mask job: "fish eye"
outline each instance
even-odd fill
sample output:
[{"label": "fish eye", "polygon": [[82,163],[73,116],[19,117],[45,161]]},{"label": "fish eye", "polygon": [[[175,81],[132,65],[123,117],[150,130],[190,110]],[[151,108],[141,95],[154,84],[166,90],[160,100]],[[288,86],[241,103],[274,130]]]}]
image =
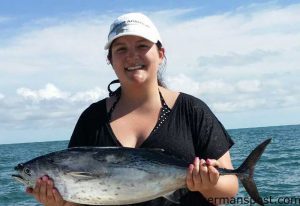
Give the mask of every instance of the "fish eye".
[{"label": "fish eye", "polygon": [[23,170],[25,174],[28,174],[26,175],[31,176],[31,170],[28,168],[24,168],[24,170]]}]

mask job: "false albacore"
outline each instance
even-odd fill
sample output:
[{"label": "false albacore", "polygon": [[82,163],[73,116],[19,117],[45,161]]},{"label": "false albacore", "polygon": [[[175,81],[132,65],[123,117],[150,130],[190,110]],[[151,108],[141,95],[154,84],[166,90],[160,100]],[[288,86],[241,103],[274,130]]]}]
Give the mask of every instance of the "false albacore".
[{"label": "false albacore", "polygon": [[[47,175],[53,179],[55,186],[65,200],[81,204],[98,205],[119,205],[143,202],[163,196],[170,199],[169,194],[178,189],[186,187],[186,171],[189,163],[166,154],[163,150],[157,149],[142,149],[111,147],[77,147],[51,153],[36,158],[15,167],[18,174],[11,175],[17,180],[29,187],[34,187],[37,178]],[[253,179],[254,167],[256,163],[271,140],[272,139],[268,139],[256,147],[250,154],[238,169],[233,170],[218,168],[221,175],[233,174],[237,175],[248,193],[253,200],[262,206],[263,204]]]}]

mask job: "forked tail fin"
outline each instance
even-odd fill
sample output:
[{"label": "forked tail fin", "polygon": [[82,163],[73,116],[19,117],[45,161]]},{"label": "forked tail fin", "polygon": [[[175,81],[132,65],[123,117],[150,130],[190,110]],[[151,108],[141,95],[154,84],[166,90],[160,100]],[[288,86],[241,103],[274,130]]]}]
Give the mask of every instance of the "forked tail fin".
[{"label": "forked tail fin", "polygon": [[253,179],[254,169],[257,162],[260,158],[266,147],[271,141],[271,138],[266,140],[256,147],[250,154],[238,169],[236,169],[236,174],[242,183],[247,192],[252,199],[257,203],[261,205],[264,205],[262,199],[259,194],[255,183]]}]

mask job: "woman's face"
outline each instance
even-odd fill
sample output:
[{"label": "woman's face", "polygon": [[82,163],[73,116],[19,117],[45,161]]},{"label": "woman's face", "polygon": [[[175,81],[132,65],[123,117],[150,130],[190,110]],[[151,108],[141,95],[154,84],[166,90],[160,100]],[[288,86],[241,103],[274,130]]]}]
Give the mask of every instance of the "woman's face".
[{"label": "woman's face", "polygon": [[157,46],[153,43],[148,40],[141,37],[135,36],[124,36],[116,39],[113,43],[111,47],[111,63],[114,69],[117,76],[122,84],[140,84],[153,81],[157,82],[157,74],[159,66],[162,62],[164,57],[164,49],[158,50]]}]

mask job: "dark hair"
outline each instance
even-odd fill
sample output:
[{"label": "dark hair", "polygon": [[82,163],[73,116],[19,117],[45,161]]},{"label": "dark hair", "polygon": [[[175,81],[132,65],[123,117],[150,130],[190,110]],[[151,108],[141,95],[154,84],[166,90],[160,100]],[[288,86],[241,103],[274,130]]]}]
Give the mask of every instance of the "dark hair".
[{"label": "dark hair", "polygon": [[[167,61],[166,56],[164,56],[164,59],[162,64],[161,64],[157,75],[158,85],[163,87],[166,88],[166,85],[163,80],[163,72],[164,72]],[[111,81],[108,86],[109,96],[118,95],[122,94],[121,93],[121,87],[118,88],[114,91],[113,92],[110,88],[111,85],[116,83],[120,83],[121,82],[117,79],[112,81]],[[112,51],[111,49],[113,42],[112,42],[109,49],[108,53],[107,58],[110,63],[112,62]],[[162,47],[162,44],[159,40],[156,44],[156,45],[159,51],[160,50],[164,47]]]}]

